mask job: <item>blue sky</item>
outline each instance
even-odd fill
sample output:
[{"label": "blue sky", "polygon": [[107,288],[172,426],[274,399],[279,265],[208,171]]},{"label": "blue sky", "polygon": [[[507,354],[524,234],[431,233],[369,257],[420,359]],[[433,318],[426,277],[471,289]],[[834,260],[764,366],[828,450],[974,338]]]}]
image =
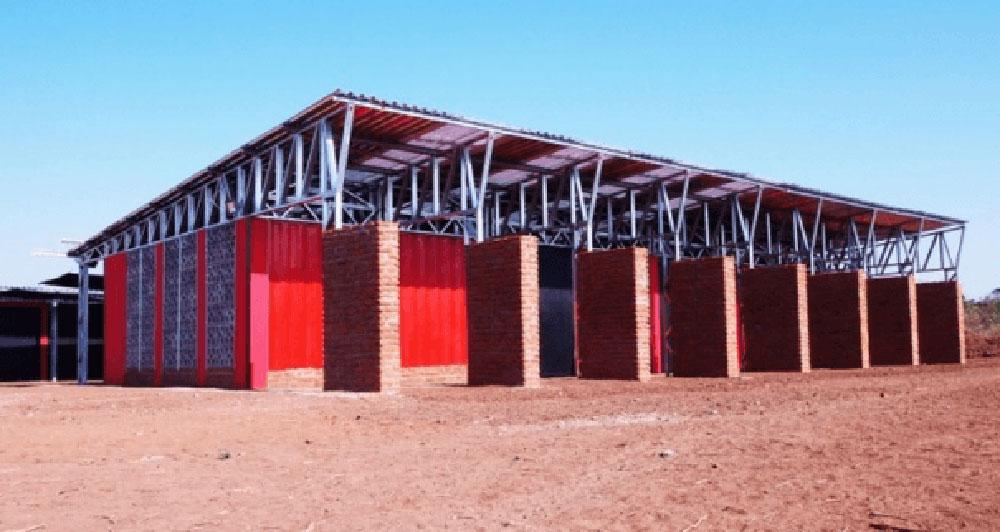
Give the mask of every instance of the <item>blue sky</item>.
[{"label": "blue sky", "polygon": [[59,248],[59,237],[85,238],[336,87],[481,118],[664,155],[891,204],[969,219],[961,272],[967,295],[977,297],[1000,285],[1000,184],[1000,2],[564,2],[273,3],[231,2],[0,2],[0,241],[4,246],[0,284],[30,284],[73,267],[67,260],[29,256],[32,249]]}]

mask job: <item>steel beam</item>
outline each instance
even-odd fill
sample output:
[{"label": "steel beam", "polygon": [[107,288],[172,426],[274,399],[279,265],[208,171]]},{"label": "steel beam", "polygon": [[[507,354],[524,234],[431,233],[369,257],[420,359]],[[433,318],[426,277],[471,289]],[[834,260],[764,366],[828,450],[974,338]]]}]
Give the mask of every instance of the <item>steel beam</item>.
[{"label": "steel beam", "polygon": [[81,260],[78,264],[78,269],[77,332],[77,384],[86,384],[88,380],[89,317],[89,265]]}]

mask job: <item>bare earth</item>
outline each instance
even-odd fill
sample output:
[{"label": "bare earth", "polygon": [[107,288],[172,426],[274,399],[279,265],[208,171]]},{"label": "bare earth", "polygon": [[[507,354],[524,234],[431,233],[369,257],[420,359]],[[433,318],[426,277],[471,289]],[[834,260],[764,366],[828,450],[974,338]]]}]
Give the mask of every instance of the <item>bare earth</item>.
[{"label": "bare earth", "polygon": [[379,529],[491,529],[512,528],[704,530],[991,530],[1000,528],[1000,360],[974,360],[967,365],[846,371],[817,371],[809,375],[755,374],[732,380],[657,379],[647,384],[548,379],[540,390],[451,387],[411,389],[393,397],[277,391],[255,393],[184,389],[131,389],[38,384],[0,386],[0,530]]}]

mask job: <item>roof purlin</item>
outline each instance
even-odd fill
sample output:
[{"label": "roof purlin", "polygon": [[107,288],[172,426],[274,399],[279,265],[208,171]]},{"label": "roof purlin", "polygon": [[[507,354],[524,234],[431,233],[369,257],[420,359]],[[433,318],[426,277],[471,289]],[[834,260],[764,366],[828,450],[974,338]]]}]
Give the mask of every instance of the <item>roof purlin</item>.
[{"label": "roof purlin", "polygon": [[[253,156],[252,151],[261,151],[308,127],[316,121],[338,113],[344,103],[435,122],[445,123],[522,138],[528,140],[592,152],[607,157],[643,162],[653,165],[691,171],[777,190],[794,196],[833,201],[862,210],[874,210],[895,215],[935,221],[944,225],[960,225],[967,222],[960,219],[853,198],[788,183],[774,182],[744,173],[708,168],[673,159],[576,140],[568,137],[466,118],[448,113],[391,102],[338,90],[315,102],[279,125],[253,139],[112,224],[69,252],[70,256],[77,256],[98,245],[107,238],[129,227],[142,218],[178,200],[193,189],[211,181],[221,173],[247,161]],[[509,160],[511,166],[518,164]],[[421,146],[413,145],[415,150]]]}]

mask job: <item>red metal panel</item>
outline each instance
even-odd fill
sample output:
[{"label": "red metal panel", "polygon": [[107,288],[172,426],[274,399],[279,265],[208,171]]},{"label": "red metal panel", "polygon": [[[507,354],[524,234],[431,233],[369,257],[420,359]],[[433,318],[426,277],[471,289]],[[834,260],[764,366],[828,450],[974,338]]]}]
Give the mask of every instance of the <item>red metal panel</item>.
[{"label": "red metal panel", "polygon": [[126,351],[126,301],[127,259],[125,253],[117,253],[106,258],[104,262],[104,380],[105,384],[124,385]]},{"label": "red metal panel", "polygon": [[267,224],[269,233],[269,251],[268,270],[270,291],[269,296],[269,369],[274,370],[301,368],[323,368],[323,333],[322,252],[321,229],[319,225],[299,222],[287,222],[268,220]]},{"label": "red metal panel", "polygon": [[650,344],[651,356],[651,362],[650,369],[652,373],[663,373],[662,356],[661,308],[661,280],[659,258],[649,254],[649,286],[650,308],[650,322],[651,340]]},{"label": "red metal panel", "polygon": [[240,219],[235,222],[235,316],[234,353],[234,387],[241,389],[247,388],[250,384],[249,371],[249,325],[250,311],[249,276],[250,248],[249,244],[250,232],[249,224],[247,219]]},{"label": "red metal panel", "polygon": [[270,290],[268,276],[269,264],[269,221],[262,219],[251,219],[250,224],[250,245],[249,328],[250,340],[249,345],[250,385],[251,389],[263,389],[267,387],[267,378],[269,351],[269,312],[270,308],[269,297]]},{"label": "red metal panel", "polygon": [[163,278],[165,255],[165,251],[163,243],[158,243],[155,248],[155,274],[154,333],[154,384],[158,386],[161,382],[163,366],[163,317],[164,289]]},{"label": "red metal panel", "polygon": [[465,257],[463,242],[458,238],[436,235],[400,233],[400,319],[401,361],[403,367],[467,364],[467,327]]},{"label": "red metal panel", "polygon": [[204,230],[200,230],[197,234],[197,351],[197,382],[199,386],[204,386],[206,382],[207,333],[206,316],[207,295],[206,286],[206,234]]}]

